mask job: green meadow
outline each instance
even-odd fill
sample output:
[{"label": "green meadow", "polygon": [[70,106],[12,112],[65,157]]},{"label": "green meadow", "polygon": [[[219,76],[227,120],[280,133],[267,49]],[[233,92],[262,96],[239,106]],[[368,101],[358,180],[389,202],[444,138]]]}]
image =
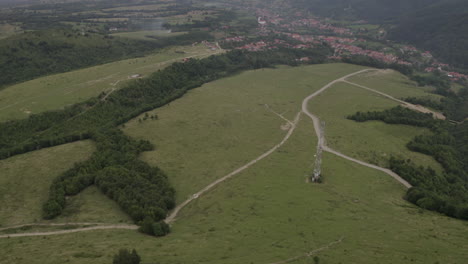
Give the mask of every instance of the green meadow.
[{"label": "green meadow", "polygon": [[130,39],[149,40],[154,40],[155,38],[166,37],[170,37],[182,35],[186,33],[187,32],[171,32],[167,30],[145,30],[143,31],[126,32],[111,34],[112,35],[117,37],[132,38]]},{"label": "green meadow", "polygon": [[[464,264],[468,258],[468,223],[417,208],[403,199],[406,189],[386,174],[348,161],[327,153],[323,157],[323,184],[306,183],[306,178],[312,172],[317,141],[311,120],[303,114],[295,131],[287,142],[271,155],[195,200],[182,210],[172,226],[172,233],[160,239],[125,230],[103,230],[51,236],[0,239],[0,263],[59,263],[100,264],[111,263],[113,255],[121,248],[136,248],[144,263],[179,264],[195,263],[218,264],[270,264],[314,251],[320,263],[370,263],[413,263],[428,264],[443,263]],[[205,186],[265,152],[280,142],[286,133],[283,120],[276,115],[273,110],[291,120],[301,108],[303,98],[335,79],[364,68],[347,64],[330,64],[249,71],[227,78],[212,82],[192,90],[181,98],[161,108],[148,112],[149,116],[158,115],[158,120],[146,119],[143,114],[123,126],[123,130],[132,137],[150,140],[157,149],[142,154],[142,159],[163,169],[176,189],[178,203]],[[397,154],[417,160],[421,164],[434,164],[434,160],[405,150],[405,141],[425,130],[379,123],[354,123],[344,117],[359,110],[385,109],[394,106],[393,102],[362,89],[339,83],[310,102],[310,109],[327,121],[326,132],[330,145],[347,154],[372,161],[373,156]],[[125,218],[113,204],[92,187],[71,200],[66,217],[74,221],[125,222]],[[19,165],[15,158],[2,161],[26,179],[14,189],[19,190],[35,179],[36,171],[22,169],[28,162]],[[49,164],[58,166],[57,157],[47,156],[31,168]],[[408,83],[408,94],[426,95],[424,91]],[[310,256],[290,263],[315,263]],[[40,206],[30,202],[28,209],[40,211]],[[25,213],[24,222],[33,221],[32,213]],[[90,144],[83,155],[88,155],[93,151]],[[352,153],[353,147],[360,147],[362,152]],[[9,192],[10,200],[19,192]],[[37,155],[46,149],[25,155]],[[367,78],[359,76],[362,85]],[[384,158],[376,158],[377,163],[383,162]],[[367,146],[362,140],[369,140]]]},{"label": "green meadow", "polygon": [[[324,156],[324,174],[326,181],[322,184],[312,184],[304,182],[304,175],[309,174],[315,140],[310,120],[302,120],[290,140],[278,151],[248,170],[218,187],[183,210],[178,221],[173,224],[173,233],[163,238],[154,238],[131,231],[109,230],[43,237],[0,239],[0,253],[4,256],[0,263],[94,263],[110,263],[118,248],[136,248],[145,263],[223,263],[230,264],[253,263],[268,264],[287,259],[328,245],[334,241],[342,241],[316,253],[322,263],[463,263],[468,256],[467,223],[418,209],[402,199],[405,189],[385,174],[349,162],[328,154]],[[312,258],[304,258],[292,263],[313,263]]]},{"label": "green meadow", "polygon": [[434,89],[431,87],[420,87],[416,86],[414,82],[410,80],[405,76],[393,70],[382,70],[378,71],[370,72],[354,76],[348,79],[349,81],[368,87],[387,94],[392,96],[396,98],[415,97],[430,97],[434,99],[440,99],[442,96],[430,93]]},{"label": "green meadow", "polygon": [[[430,166],[439,171],[443,169],[432,157],[422,154],[410,151],[406,148],[406,144],[418,135],[431,133],[428,129],[402,125],[389,125],[379,121],[361,122],[356,122],[352,120],[348,120],[346,117],[359,111],[363,112],[368,111],[380,111],[394,107],[398,105],[398,103],[364,89],[345,83],[339,83],[312,100],[310,104],[310,110],[318,116],[321,120],[325,121],[325,132],[328,145],[336,150],[353,157],[388,168],[388,159],[392,156],[400,158],[413,160],[417,165]],[[408,88],[408,94],[419,94],[415,91],[416,87]]]},{"label": "green meadow", "polygon": [[74,163],[86,160],[94,150],[94,145],[89,141],[81,141],[19,155],[5,160],[0,160],[0,199],[2,202],[0,209],[0,227],[37,222],[41,220],[42,204],[47,198],[49,188],[53,180],[63,172],[72,167]]},{"label": "green meadow", "polygon": [[174,47],[162,50],[155,54],[139,58],[124,60],[97,66],[64,73],[47,76],[11,86],[4,89],[0,90],[0,122],[15,119],[25,118],[34,113],[38,113],[50,110],[60,109],[66,106],[81,102],[98,95],[103,92],[108,93],[115,89],[119,89],[128,80],[132,79],[132,75],[139,75],[144,76],[183,58],[192,56],[199,57],[207,56],[214,53],[201,45],[193,47],[189,46]]},{"label": "green meadow", "polygon": [[155,151],[143,153],[142,159],[150,164],[159,166],[168,173],[172,183],[177,191],[177,200],[182,201],[208,184],[250,161],[280,142],[286,132],[280,128],[286,122],[268,109],[274,110],[292,121],[300,109],[303,98],[332,80],[355,71],[362,69],[362,67],[343,64],[331,64],[293,68],[285,67],[244,72],[236,76],[218,80],[191,91],[181,99],[148,113],[149,116],[157,114],[158,120],[147,119],[143,121],[145,114],[126,124],[124,131],[132,137],[150,140],[156,147]]}]

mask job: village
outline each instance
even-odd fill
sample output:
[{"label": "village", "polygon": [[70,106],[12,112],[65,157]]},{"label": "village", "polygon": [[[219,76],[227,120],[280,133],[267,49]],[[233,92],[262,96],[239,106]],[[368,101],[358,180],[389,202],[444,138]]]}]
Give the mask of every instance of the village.
[{"label": "village", "polygon": [[[387,40],[374,39],[360,30],[353,30],[349,28],[336,26],[325,20],[300,11],[286,16],[282,16],[273,10],[263,8],[245,7],[256,14],[258,27],[247,35],[239,35],[226,37],[221,42],[237,49],[252,51],[261,51],[282,48],[305,49],[324,44],[332,48],[335,53],[328,58],[339,61],[346,57],[353,56],[364,56],[388,65],[395,64],[416,67],[418,71],[429,73],[439,72],[454,81],[468,80],[468,75],[454,71],[450,65],[438,62],[429,51],[421,51],[410,45],[402,45],[393,43]],[[304,57],[299,61],[310,61],[309,57]],[[356,21],[355,24],[365,24],[367,21]],[[370,47],[376,42],[378,43],[377,48]],[[385,33],[381,30],[377,33],[381,35]]]}]

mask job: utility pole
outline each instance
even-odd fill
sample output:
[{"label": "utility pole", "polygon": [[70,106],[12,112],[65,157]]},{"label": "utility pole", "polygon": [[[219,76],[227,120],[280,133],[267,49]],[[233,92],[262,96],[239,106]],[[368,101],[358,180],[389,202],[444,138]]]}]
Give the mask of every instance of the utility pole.
[{"label": "utility pole", "polygon": [[325,123],[323,120],[320,125],[320,132],[315,159],[315,164],[313,174],[311,178],[312,183],[313,182],[320,182],[321,180],[321,174],[322,154],[322,147],[324,143],[324,135]]}]

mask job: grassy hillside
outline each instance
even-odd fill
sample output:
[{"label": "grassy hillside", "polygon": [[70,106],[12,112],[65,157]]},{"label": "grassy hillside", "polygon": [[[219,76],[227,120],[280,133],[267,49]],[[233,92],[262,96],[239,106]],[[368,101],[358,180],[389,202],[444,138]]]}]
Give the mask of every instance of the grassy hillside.
[{"label": "grassy hillside", "polygon": [[90,98],[98,96],[101,93],[107,93],[124,86],[125,82],[130,79],[132,75],[137,74],[145,76],[151,73],[185,57],[203,57],[215,53],[202,45],[198,45],[194,47],[190,46],[182,46],[163,49],[156,53],[144,57],[119,61],[64,73],[46,76],[29,81],[10,86],[0,91],[0,122],[15,119],[19,119],[27,117],[31,114],[35,114],[47,111],[60,109],[66,106],[85,101]]},{"label": "grassy hillside", "polygon": [[[163,238],[153,238],[130,231],[98,231],[46,237],[0,239],[0,253],[5,256],[0,263],[88,263],[99,264],[109,263],[117,248],[125,247],[132,248],[136,247],[144,263],[223,263],[227,264],[250,263],[268,264],[300,255],[325,246],[343,237],[342,242],[316,253],[322,263],[437,263],[463,263],[468,256],[466,223],[420,210],[402,200],[404,189],[386,175],[345,161],[330,155],[324,155],[324,175],[328,175],[326,183],[319,185],[306,184],[303,176],[310,171],[310,163],[314,150],[315,139],[311,122],[302,120],[297,131],[283,148],[251,169],[217,188],[206,196],[200,198],[185,210],[173,227],[173,233]],[[314,263],[310,258],[291,263]]]},{"label": "grassy hillside", "polygon": [[[463,263],[468,256],[467,223],[416,208],[402,199],[405,189],[386,174],[325,154],[323,162],[324,184],[307,184],[304,179],[312,171],[316,139],[311,121],[303,116],[297,129],[287,143],[270,156],[196,200],[182,211],[172,228],[174,232],[163,238],[154,238],[131,231],[110,230],[41,237],[0,239],[0,263],[109,263],[119,247],[136,248],[145,263],[273,263],[322,248],[317,254],[321,263]],[[274,110],[290,119],[299,111],[302,98],[332,80],[363,67],[341,64],[250,71],[207,84],[164,107],[148,114],[158,114],[158,119],[139,122],[145,115],[140,116],[125,125],[125,132],[135,137],[148,139],[156,143],[156,151],[144,153],[143,159],[164,169],[178,192],[179,202],[188,195],[277,144],[285,133],[281,128],[285,122],[264,107],[265,102]],[[351,96],[336,86],[330,92],[314,99],[311,104],[327,102],[331,119],[340,120],[340,114],[333,105],[346,97],[358,102],[364,108],[384,104],[383,99],[370,98],[358,92]],[[354,141],[358,135],[346,133],[341,142]],[[396,144],[392,151],[405,151],[404,146]],[[402,125],[399,130],[404,134],[413,131]],[[313,259],[302,259],[292,263],[312,263]],[[411,90],[410,93],[423,95],[424,91]],[[383,134],[373,133],[374,138],[388,134],[388,129]],[[82,210],[86,215],[93,211]],[[383,149],[389,146],[377,144]]]},{"label": "grassy hillside", "polygon": [[150,41],[137,40],[126,38],[115,37],[79,31],[67,30],[48,30],[44,31],[39,31],[29,32],[11,37],[0,41],[0,60],[5,63],[0,64],[0,70],[2,74],[0,77],[0,88],[10,84],[32,79],[41,76],[56,73],[65,72],[80,68],[128,58],[142,56],[153,50],[167,46],[176,44],[181,45],[186,45],[209,38],[209,34],[197,32],[158,40]]},{"label": "grassy hillside", "polygon": [[268,69],[246,72],[236,76],[212,82],[194,90],[177,101],[148,113],[149,116],[157,114],[158,120],[148,119],[140,123],[139,119],[144,119],[144,114],[126,124],[124,131],[129,135],[135,138],[150,140],[156,147],[155,151],[143,153],[142,159],[152,165],[157,165],[167,172],[172,184],[176,188],[178,201],[182,201],[214,180],[221,177],[258,156],[278,143],[287,132],[280,128],[285,122],[267,108],[265,103],[273,110],[284,115],[291,120],[300,109],[302,99],[311,92],[320,88],[331,80],[364,68],[359,66],[343,64],[328,64],[294,68]]},{"label": "grassy hillside", "polygon": [[0,200],[3,202],[0,210],[0,226],[8,226],[26,223],[31,223],[42,219],[42,205],[48,196],[48,191],[52,181],[61,173],[73,166],[74,163],[86,160],[94,150],[93,144],[88,141],[80,141],[82,142],[73,143],[20,155],[12,158],[0,161],[0,171],[2,171],[0,178]]},{"label": "grassy hillside", "polygon": [[[432,157],[422,154],[410,151],[406,148],[406,144],[412,140],[415,136],[423,134],[431,134],[428,129],[414,127],[401,125],[389,125],[382,122],[370,122],[362,124],[346,119],[349,113],[354,113],[358,111],[376,111],[388,109],[399,104],[365,90],[348,84],[338,84],[322,94],[319,99],[311,102],[310,109],[319,116],[320,119],[326,122],[325,128],[328,145],[337,150],[350,156],[363,160],[385,167],[389,167],[388,158],[392,156],[413,160],[417,165],[431,166],[439,171],[443,171],[441,167]],[[425,95],[421,91],[421,95]]]}]

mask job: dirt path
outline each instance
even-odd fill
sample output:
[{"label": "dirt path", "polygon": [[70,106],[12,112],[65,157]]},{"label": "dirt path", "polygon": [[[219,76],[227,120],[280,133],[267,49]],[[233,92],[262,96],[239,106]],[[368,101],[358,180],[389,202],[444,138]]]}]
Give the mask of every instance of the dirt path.
[{"label": "dirt path", "polygon": [[306,257],[310,257],[324,250],[326,250],[335,245],[341,243],[344,238],[345,237],[341,237],[341,238],[326,245],[319,248],[313,250],[302,255],[290,258],[286,260],[278,262],[270,263],[271,264],[283,264],[292,262]]},{"label": "dirt path", "polygon": [[[321,135],[320,126],[320,122],[319,118],[312,114],[308,109],[308,105],[309,101],[333,85],[339,82],[347,82],[346,79],[352,76],[372,70],[366,69],[345,76],[341,78],[335,80],[331,82],[317,91],[305,98],[302,103],[302,111],[308,116],[312,119],[314,126],[315,131],[318,138],[318,144],[323,150],[343,158],[367,167],[381,171],[389,175],[405,186],[405,187],[410,188],[411,186],[408,182],[395,173],[388,169],[384,168],[362,161],[352,158],[332,149],[326,145],[326,141],[321,139],[325,139],[325,135]],[[369,88],[367,88],[375,92],[378,92]]]},{"label": "dirt path", "polygon": [[[97,225],[99,226],[86,227],[67,230],[62,230],[46,232],[38,232],[22,233],[6,234],[0,235],[0,238],[27,237],[38,236],[45,236],[65,234],[80,232],[95,230],[118,229],[134,230],[138,229],[138,226],[134,225]],[[44,224],[42,225],[56,226],[63,225],[61,224]],[[69,223],[67,224],[62,224],[65,225],[73,225],[78,223]],[[8,229],[12,228],[13,227],[9,227]],[[26,226],[28,225],[24,225],[22,226]]]},{"label": "dirt path", "polygon": [[413,110],[424,113],[430,113],[432,114],[434,118],[438,119],[445,120],[446,118],[442,113],[434,111],[420,105],[415,105],[399,99],[395,98],[394,97],[384,93],[365,86],[361,85],[345,80],[342,81],[349,84],[350,84],[354,86],[359,87],[378,94],[383,96],[389,99],[397,102],[401,104],[402,106],[407,108]]},{"label": "dirt path", "polygon": [[282,141],[266,152],[261,155],[255,159],[246,164],[221,178],[218,179],[207,186],[176,207],[171,213],[165,220],[166,223],[171,223],[175,221],[178,214],[181,209],[182,209],[190,203],[219,184],[236,175],[245,170],[259,161],[265,158],[271,154],[284,144],[287,141],[294,131],[299,120],[301,112],[298,113],[295,118],[294,121],[290,121],[275,112],[279,116],[287,121],[291,126]]},{"label": "dirt path", "polygon": [[9,229],[13,229],[31,226],[65,226],[72,225],[70,226],[79,225],[101,225],[104,223],[99,223],[81,222],[73,222],[71,223],[33,223],[23,224],[19,225],[11,226],[0,228],[0,231],[8,230]]}]

